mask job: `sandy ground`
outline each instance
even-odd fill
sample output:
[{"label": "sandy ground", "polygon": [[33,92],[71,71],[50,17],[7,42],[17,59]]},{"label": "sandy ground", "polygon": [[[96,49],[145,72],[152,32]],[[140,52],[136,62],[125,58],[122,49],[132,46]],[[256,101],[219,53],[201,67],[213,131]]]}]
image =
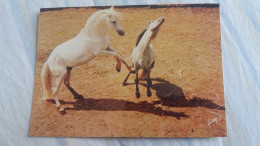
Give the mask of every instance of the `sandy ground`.
[{"label": "sandy ground", "polygon": [[111,44],[128,63],[131,64],[131,53],[136,41],[138,34],[147,26],[147,22],[163,15],[166,19],[155,39],[152,42],[155,48],[156,54],[156,62],[151,74],[153,84],[152,97],[147,97],[146,92],[146,82],[141,80],[140,86],[141,99],[136,99],[135,94],[134,75],[130,76],[127,86],[122,86],[123,81],[128,72],[124,64],[120,73],[115,70],[116,60],[112,57],[98,57],[87,64],[72,69],[71,83],[72,87],[78,92],[84,96],[84,100],[75,100],[72,95],[63,84],[59,91],[59,98],[63,106],[66,110],[66,114],[62,115],[58,112],[53,100],[46,102],[41,102],[42,91],[40,75],[43,64],[47,59],[53,49],[61,43],[75,36],[83,27],[88,17],[99,9],[74,8],[52,11],[41,12],[39,24],[37,57],[36,72],[30,136],[78,137],[201,137],[226,136],[226,123],[222,68],[222,58],[219,17],[219,8],[183,7],[173,7],[171,8],[152,9],[146,8],[133,8],[115,9],[123,14],[122,24],[126,33],[123,37],[111,30],[110,33]]}]

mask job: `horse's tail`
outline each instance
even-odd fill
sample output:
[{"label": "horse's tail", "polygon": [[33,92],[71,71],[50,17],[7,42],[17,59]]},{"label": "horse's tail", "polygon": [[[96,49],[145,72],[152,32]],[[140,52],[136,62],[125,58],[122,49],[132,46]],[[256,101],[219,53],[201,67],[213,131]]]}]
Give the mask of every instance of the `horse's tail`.
[{"label": "horse's tail", "polygon": [[44,64],[43,69],[42,67],[41,78],[42,82],[43,92],[42,100],[45,100],[51,97],[49,96],[52,96],[51,87],[51,74],[47,61]]},{"label": "horse's tail", "polygon": [[[139,78],[139,79],[143,79],[142,80],[146,78],[147,74],[147,73],[144,69],[142,73]],[[151,69],[154,67],[155,61],[153,61],[151,65]]]}]

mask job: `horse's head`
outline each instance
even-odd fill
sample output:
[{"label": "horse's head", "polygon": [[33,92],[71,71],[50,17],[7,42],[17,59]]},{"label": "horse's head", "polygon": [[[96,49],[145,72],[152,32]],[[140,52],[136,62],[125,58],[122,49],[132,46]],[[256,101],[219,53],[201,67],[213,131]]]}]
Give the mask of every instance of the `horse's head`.
[{"label": "horse's head", "polygon": [[155,20],[150,22],[149,25],[150,26],[146,29],[152,31],[153,33],[152,39],[153,38],[154,38],[156,34],[159,30],[161,26],[165,20],[166,19],[162,16],[160,17],[159,18]]},{"label": "horse's head", "polygon": [[120,22],[121,17],[121,13],[120,12],[116,12],[113,8],[113,5],[110,9],[106,10],[106,24],[107,26],[116,30],[120,36],[123,36],[124,34],[124,29]]}]

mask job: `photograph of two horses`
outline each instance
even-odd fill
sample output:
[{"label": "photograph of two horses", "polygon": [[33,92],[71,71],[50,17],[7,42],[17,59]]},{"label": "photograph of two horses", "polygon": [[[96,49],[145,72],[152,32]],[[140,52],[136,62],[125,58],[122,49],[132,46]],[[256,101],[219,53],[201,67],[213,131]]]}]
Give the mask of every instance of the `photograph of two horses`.
[{"label": "photograph of two horses", "polygon": [[124,6],[109,6],[66,8],[43,8],[40,13],[39,20],[37,50],[35,84],[32,110],[30,136],[59,137],[223,137],[227,136],[223,76],[219,4],[187,4],[185,5],[146,5]]}]

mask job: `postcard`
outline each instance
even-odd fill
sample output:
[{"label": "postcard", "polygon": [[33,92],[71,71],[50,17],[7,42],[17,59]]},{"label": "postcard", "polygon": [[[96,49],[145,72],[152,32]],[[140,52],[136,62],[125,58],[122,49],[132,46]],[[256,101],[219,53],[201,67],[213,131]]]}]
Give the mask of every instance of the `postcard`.
[{"label": "postcard", "polygon": [[223,75],[219,4],[187,4],[173,5],[144,5],[122,6],[77,7],[69,8],[41,8],[39,19],[36,67],[34,92],[31,121],[30,136],[53,137],[223,137],[227,137],[225,106]]}]

